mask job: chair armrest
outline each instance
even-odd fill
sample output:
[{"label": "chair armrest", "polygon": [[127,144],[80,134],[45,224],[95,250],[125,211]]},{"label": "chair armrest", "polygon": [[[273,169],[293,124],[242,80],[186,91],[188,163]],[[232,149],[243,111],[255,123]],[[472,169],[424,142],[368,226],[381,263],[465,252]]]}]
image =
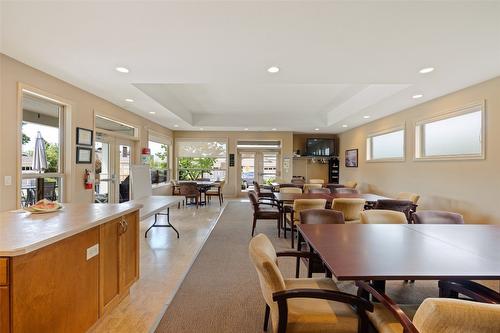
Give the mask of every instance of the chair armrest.
[{"label": "chair armrest", "polygon": [[316,255],[315,254],[310,252],[292,251],[281,251],[276,253],[277,257],[289,257],[306,258],[310,259],[316,257]]},{"label": "chair armrest", "polygon": [[405,333],[420,333],[414,325],[412,321],[396,303],[390,298],[385,294],[377,290],[370,284],[366,282],[360,281],[356,281],[356,286],[357,286],[370,294],[386,308],[391,312],[400,323],[403,327]]},{"label": "chair armrest", "polygon": [[258,204],[274,206],[275,207],[279,207],[278,201],[276,199],[272,198],[264,198],[260,197],[262,198],[258,198]]},{"label": "chair armrest", "polygon": [[440,297],[458,298],[458,294],[461,294],[470,298],[475,301],[485,303],[496,304],[500,304],[500,293],[497,292],[485,286],[473,281],[464,280],[462,281],[439,281],[438,285],[440,292]]}]

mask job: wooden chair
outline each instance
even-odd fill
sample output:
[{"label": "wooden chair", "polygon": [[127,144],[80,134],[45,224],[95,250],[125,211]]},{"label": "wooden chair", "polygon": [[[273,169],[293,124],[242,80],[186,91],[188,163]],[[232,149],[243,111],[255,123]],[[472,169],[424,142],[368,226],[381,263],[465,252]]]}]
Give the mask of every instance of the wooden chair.
[{"label": "wooden chair", "polygon": [[367,313],[374,328],[379,332],[431,333],[459,332],[476,333],[493,333],[499,331],[500,323],[500,307],[496,304],[486,304],[475,301],[447,298],[427,298],[416,310],[412,320],[411,317],[414,307],[404,307],[397,304],[385,294],[379,291],[372,285],[366,282],[357,281],[358,291],[358,295],[370,295],[380,303],[376,304],[372,313]]},{"label": "wooden chair", "polygon": [[[344,216],[342,212],[336,211],[329,209],[308,209],[300,212],[301,224],[344,224]],[[327,272],[327,277],[331,277],[331,272],[325,269],[323,262],[316,253],[314,253],[312,249],[304,249],[307,251],[315,255],[311,258],[304,258],[308,267],[308,277],[312,277],[312,273],[320,273]],[[298,244],[297,249],[302,251],[302,244],[303,240],[300,233],[298,235]],[[296,277],[298,277],[300,261],[300,258],[297,258],[296,267]]]},{"label": "wooden chair", "polygon": [[343,184],[346,187],[354,189],[358,186],[356,185],[358,185],[356,181],[348,181]]},{"label": "wooden chair", "polygon": [[315,184],[307,183],[309,184],[304,184],[303,191],[304,189],[304,193],[309,193],[310,189],[317,188],[315,189],[319,189],[322,188],[322,184]]},{"label": "wooden chair", "polygon": [[216,185],[210,189],[205,193],[205,195],[208,199],[209,204],[212,196],[218,197],[220,205],[222,205],[223,201],[224,201],[223,196],[223,188],[225,184],[225,181],[224,180],[216,182],[215,183]]},{"label": "wooden chair", "polygon": [[365,200],[358,198],[337,198],[333,200],[331,209],[342,212],[344,215],[344,219],[346,224],[360,223],[360,214],[363,210],[365,205]]},{"label": "wooden chair", "polygon": [[463,280],[459,281],[438,281],[439,293],[439,297],[449,298],[464,299],[461,295],[465,296],[468,300],[472,299],[479,302],[494,304],[500,304],[500,293],[493,290],[483,285],[473,281]]},{"label": "wooden chair", "polygon": [[322,179],[310,179],[309,182],[311,184],[319,184],[323,185],[324,184],[324,180]]},{"label": "wooden chair", "polygon": [[383,199],[378,200],[374,207],[374,209],[388,210],[392,210],[402,212],[406,215],[408,222],[411,223],[411,217],[417,206],[412,201],[406,200]]},{"label": "wooden chair", "polygon": [[304,177],[292,177],[291,182],[293,184],[299,185],[303,186],[305,183],[305,181]]},{"label": "wooden chair", "polygon": [[186,199],[186,205],[189,204],[189,200],[191,200],[191,205],[193,200],[195,201],[196,207],[197,208],[198,208],[200,200],[201,200],[201,194],[199,190],[198,191],[197,183],[195,182],[181,182],[179,186],[180,195],[184,196]]},{"label": "wooden chair", "polygon": [[254,190],[257,195],[260,199],[262,197],[270,198],[274,198],[274,194],[269,190],[261,189],[261,186],[255,181],[253,181]]},{"label": "wooden chair", "polygon": [[[294,238],[295,226],[301,223],[300,216],[300,211],[308,209],[324,209],[327,201],[324,199],[296,199],[294,201],[292,210],[290,213],[290,219],[286,221],[290,226],[291,234],[291,247],[294,248]],[[286,227],[284,231],[286,234]]]},{"label": "wooden chair", "polygon": [[309,193],[316,193],[331,194],[331,192],[329,188],[311,188],[310,190],[309,188]]},{"label": "wooden chair", "polygon": [[[174,196],[181,196],[180,189],[180,185],[175,180],[171,180],[170,182],[171,186],[171,195]],[[183,207],[185,204],[185,200],[183,200],[182,203]],[[178,208],[180,208],[180,203],[181,205],[180,201],[178,204]]]},{"label": "wooden chair", "polygon": [[464,224],[464,220],[462,215],[457,213],[443,211],[431,210],[427,210],[425,211],[421,211],[413,213],[412,216],[413,223],[418,224]]},{"label": "wooden chair", "polygon": [[258,198],[257,194],[253,191],[249,191],[248,194],[253,210],[253,212],[252,237],[254,234],[257,220],[277,220],[278,237],[280,237],[280,232],[281,216],[282,216],[277,203],[270,202],[268,198],[264,201]]},{"label": "wooden chair", "polygon": [[420,198],[420,195],[414,193],[408,192],[399,192],[395,199],[400,200],[406,200],[411,201],[416,205],[418,202]]},{"label": "wooden chair", "polygon": [[282,193],[287,193],[302,194],[302,189],[299,187],[280,187],[279,192]]},{"label": "wooden chair", "polygon": [[342,194],[346,193],[347,194],[359,194],[359,191],[353,188],[347,187],[341,187],[339,188],[335,188],[333,192],[333,193]]},{"label": "wooden chair", "polygon": [[361,224],[407,224],[408,222],[405,214],[401,212],[389,210],[385,210],[371,209],[373,210],[368,210],[360,212],[360,220]]},{"label": "wooden chair", "polygon": [[272,331],[276,333],[337,332],[347,333],[352,332],[367,332],[369,325],[367,312],[373,311],[373,306],[369,301],[357,296],[339,291],[334,281],[328,278],[292,279],[285,279],[277,266],[278,257],[309,257],[309,253],[291,251],[287,252],[276,252],[270,240],[264,234],[259,234],[250,241],[249,248],[249,255],[256,269],[264,299],[266,303],[263,330],[267,331],[269,319],[271,316]]}]

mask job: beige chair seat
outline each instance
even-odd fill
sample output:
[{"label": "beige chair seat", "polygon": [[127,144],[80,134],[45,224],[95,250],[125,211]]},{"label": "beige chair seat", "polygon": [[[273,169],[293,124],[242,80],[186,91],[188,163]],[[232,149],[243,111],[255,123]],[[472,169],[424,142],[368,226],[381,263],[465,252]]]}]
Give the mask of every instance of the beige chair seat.
[{"label": "beige chair seat", "polygon": [[211,189],[205,192],[208,194],[211,194],[218,195],[219,191],[218,193],[218,189]]},{"label": "beige chair seat", "polygon": [[[355,312],[347,304],[316,299],[297,298],[288,300],[288,320],[287,333],[300,332],[300,333],[345,332],[357,332],[358,318]],[[287,290],[304,288],[325,289],[339,291],[332,279],[323,278],[284,279]]]},{"label": "beige chair seat", "polygon": [[361,224],[361,220],[360,219],[356,219],[356,220],[345,221],[345,224]]},{"label": "beige chair seat", "polygon": [[[367,312],[368,317],[379,333],[403,333],[403,327],[387,308],[377,302],[374,306],[374,311],[371,313]],[[412,320],[419,306],[418,304],[412,305],[408,304],[409,305],[399,305],[405,314]]]}]

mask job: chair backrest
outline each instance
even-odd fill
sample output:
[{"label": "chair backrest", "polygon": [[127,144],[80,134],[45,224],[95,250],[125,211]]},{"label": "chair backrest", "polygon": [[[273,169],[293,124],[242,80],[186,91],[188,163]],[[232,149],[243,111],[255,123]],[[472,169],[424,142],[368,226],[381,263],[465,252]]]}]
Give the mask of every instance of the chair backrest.
[{"label": "chair backrest", "polygon": [[341,211],[344,215],[344,219],[346,222],[349,221],[360,220],[360,212],[364,210],[365,201],[364,199],[356,198],[337,198],[333,200],[331,209],[338,211]]},{"label": "chair backrest", "polygon": [[353,188],[345,187],[341,187],[339,188],[335,188],[333,193],[345,194],[359,194],[359,191]]},{"label": "chair backrest", "polygon": [[373,209],[371,210],[367,210],[360,213],[360,220],[361,224],[407,224],[407,219],[405,214],[401,212],[389,210],[383,210]]},{"label": "chair backrest", "polygon": [[353,189],[357,187],[357,182],[355,181],[346,181],[343,185],[346,187],[353,188]]},{"label": "chair backrest", "polygon": [[251,203],[254,210],[254,211],[258,211],[259,210],[259,206],[258,197],[256,193],[257,192],[252,191],[248,191],[248,196],[250,200],[250,204]]},{"label": "chair backrest", "polygon": [[419,195],[415,193],[407,192],[399,192],[395,199],[402,200],[406,200],[411,201],[414,203],[412,204],[417,204],[419,199],[420,199],[420,195]]},{"label": "chair backrest", "polygon": [[259,234],[250,241],[249,248],[249,252],[251,260],[253,263],[258,275],[262,293],[266,302],[273,310],[277,310],[277,303],[273,301],[272,297],[273,293],[287,289],[286,288],[285,281],[277,265],[277,259],[276,252],[270,240],[263,234]]},{"label": "chair backrest", "polygon": [[326,205],[326,199],[296,199],[293,204],[294,218],[295,221],[300,221],[300,213],[302,210],[311,209],[324,209]]},{"label": "chair backrest", "polygon": [[376,209],[391,210],[402,212],[406,213],[411,210],[414,206],[413,202],[408,200],[404,200],[384,199],[380,199],[382,200],[377,200],[377,202],[374,208]]},{"label": "chair backrest", "polygon": [[451,332],[484,333],[500,332],[500,306],[496,304],[487,304],[473,301],[444,298],[426,298],[417,310],[413,319],[413,323],[420,333]]},{"label": "chair backrest", "polygon": [[462,215],[457,213],[449,212],[445,211],[429,210],[424,211],[414,212],[412,216],[414,224],[464,224],[464,220]]},{"label": "chair backrest", "polygon": [[305,181],[303,178],[303,177],[295,177],[291,179],[291,183],[294,184],[300,185],[304,185]]},{"label": "chair backrest", "polygon": [[197,181],[210,181],[210,178],[198,178]]},{"label": "chair backrest", "polygon": [[280,186],[279,191],[281,193],[289,193],[302,194],[302,189],[298,187],[286,187],[284,188]]},{"label": "chair backrest", "polygon": [[324,180],[322,179],[310,179],[309,182],[311,184],[324,184]]},{"label": "chair backrest", "polygon": [[307,209],[300,212],[300,219],[302,224],[344,224],[344,216],[342,212],[329,209]]},{"label": "chair backrest", "polygon": [[322,188],[322,184],[311,184],[307,183],[309,184],[304,184],[304,193],[309,193],[309,190],[313,188]]},{"label": "chair backrest", "polygon": [[260,185],[255,181],[253,181],[254,191],[258,194],[256,195],[260,196]]},{"label": "chair backrest", "polygon": [[196,182],[182,182],[179,184],[180,194],[183,196],[194,196],[199,194],[199,193]]},{"label": "chair backrest", "polygon": [[331,192],[329,188],[310,188],[309,191],[309,193],[318,193],[331,194]]}]

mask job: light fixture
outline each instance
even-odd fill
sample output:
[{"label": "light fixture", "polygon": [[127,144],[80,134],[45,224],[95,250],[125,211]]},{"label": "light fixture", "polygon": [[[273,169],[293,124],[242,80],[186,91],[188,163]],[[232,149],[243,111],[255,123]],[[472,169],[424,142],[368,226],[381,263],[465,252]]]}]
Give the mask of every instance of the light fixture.
[{"label": "light fixture", "polygon": [[347,128],[349,126],[347,124],[343,124],[342,126],[343,128]]},{"label": "light fixture", "polygon": [[423,97],[423,94],[416,94],[411,97],[414,99],[418,99]]},{"label": "light fixture", "polygon": [[125,99],[125,101],[130,103],[134,102],[134,100],[130,98],[126,98],[128,99]]},{"label": "light fixture", "polygon": [[318,131],[319,131],[319,128],[316,128],[313,130]]},{"label": "light fixture", "polygon": [[156,114],[156,113],[157,112],[153,111],[148,112],[153,115]]},{"label": "light fixture", "polygon": [[175,126],[176,128],[180,126],[178,124],[174,124],[174,128]]},{"label": "light fixture", "polygon": [[244,128],[245,132],[246,131],[250,130],[248,128]]},{"label": "light fixture", "polygon": [[424,74],[430,73],[434,71],[434,67],[425,67],[427,68],[422,68],[419,72],[419,73]]},{"label": "light fixture", "polygon": [[115,70],[121,73],[129,73],[129,69],[125,67],[116,67]]},{"label": "light fixture", "polygon": [[199,129],[203,131],[204,129],[205,128],[201,128]]},{"label": "light fixture", "polygon": [[364,119],[368,119],[372,116],[368,115],[363,116]]},{"label": "light fixture", "polygon": [[276,128],[272,128],[272,131],[276,131],[277,129]]},{"label": "light fixture", "polygon": [[277,73],[281,70],[279,69],[281,68],[274,66],[270,67],[266,70],[270,73]]}]

